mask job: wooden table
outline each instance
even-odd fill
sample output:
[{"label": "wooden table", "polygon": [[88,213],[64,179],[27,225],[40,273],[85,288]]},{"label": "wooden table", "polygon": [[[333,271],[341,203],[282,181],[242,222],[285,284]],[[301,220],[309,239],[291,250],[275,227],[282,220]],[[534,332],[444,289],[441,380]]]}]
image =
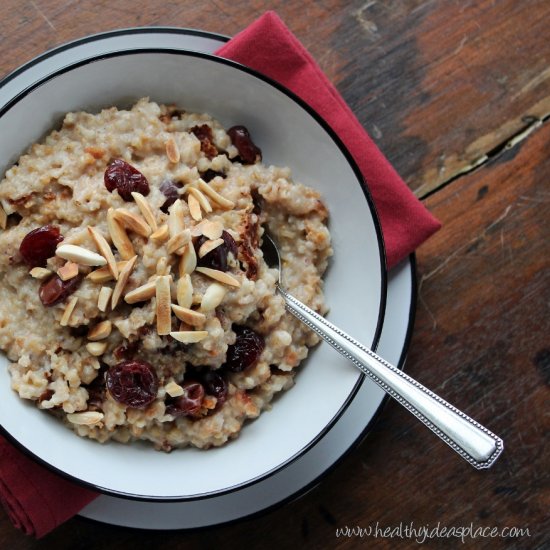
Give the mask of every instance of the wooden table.
[{"label": "wooden table", "polygon": [[430,539],[427,548],[548,548],[550,543],[548,417],[550,373],[550,73],[550,2],[505,0],[461,2],[419,0],[266,2],[218,1],[4,0],[0,5],[1,75],[47,49],[87,34],[123,27],[153,25],[192,27],[233,35],[267,9],[275,9],[309,50],[411,188],[444,224],[443,229],[418,250],[418,310],[406,371],[504,437],[506,451],[490,471],[476,472],[395,403],[389,403],[369,437],[313,490],[299,500],[261,516],[230,525],[194,532],[138,532],[74,518],[37,543],[13,528],[4,513],[0,512],[0,548],[187,548],[353,548],[368,544],[380,549],[414,546],[410,539],[335,536],[337,527],[396,527],[402,525],[515,527],[529,529],[530,537],[467,539],[464,547],[458,539]]}]

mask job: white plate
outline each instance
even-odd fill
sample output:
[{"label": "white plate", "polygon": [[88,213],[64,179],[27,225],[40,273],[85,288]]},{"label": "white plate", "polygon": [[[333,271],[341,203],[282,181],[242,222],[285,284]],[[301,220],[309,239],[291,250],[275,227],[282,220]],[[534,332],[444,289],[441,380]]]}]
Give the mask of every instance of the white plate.
[{"label": "white plate", "polygon": [[[303,491],[336,462],[361,435],[374,418],[384,399],[384,394],[371,381],[365,381],[348,409],[325,438],[287,468],[256,484],[225,495],[187,502],[162,504],[131,501],[102,495],[81,512],[81,516],[118,525],[147,528],[166,529],[201,527],[229,521],[252,514],[281,502]],[[163,28],[146,28],[118,31],[94,36],[65,45],[41,56],[10,75],[0,84],[0,88],[10,95],[59,68],[96,54],[134,47],[180,48],[211,52],[218,48],[225,39],[219,36],[192,30]],[[390,273],[387,316],[379,348],[380,353],[396,364],[403,361],[408,342],[414,308],[414,265],[410,259]]]}]

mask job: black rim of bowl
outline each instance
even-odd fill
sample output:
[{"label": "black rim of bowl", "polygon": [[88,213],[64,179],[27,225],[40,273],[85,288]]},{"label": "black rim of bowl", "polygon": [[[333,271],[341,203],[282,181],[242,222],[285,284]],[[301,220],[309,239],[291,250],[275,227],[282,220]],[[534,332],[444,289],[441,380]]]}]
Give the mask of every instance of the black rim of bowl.
[{"label": "black rim of bowl", "polygon": [[[56,70],[35,82],[10,99],[0,111],[0,121],[7,112],[34,90],[57,77],[80,67],[104,60],[128,56],[154,54],[171,55],[198,58],[225,65],[246,73],[270,85],[288,97],[314,119],[328,135],[343,155],[354,173],[367,201],[372,216],[378,243],[381,281],[379,310],[376,329],[371,348],[376,351],[381,333],[384,318],[387,287],[387,274],[384,245],[380,223],[376,209],[366,183],[356,163],[344,144],[327,122],[313,109],[293,92],[277,82],[251,68],[230,60],[201,52],[182,49],[162,48],[131,48],[100,54],[72,63]],[[108,488],[79,478],[65,472],[37,455],[16,439],[0,424],[0,429],[3,435],[34,460],[60,475],[87,488],[115,497],[152,502],[180,502],[206,499],[230,493],[256,483],[277,473],[301,457],[319,442],[332,428],[349,406],[367,376],[360,374],[356,383],[344,403],[331,420],[316,437],[293,455],[279,465],[264,473],[248,480],[223,489],[198,494],[170,496],[154,496],[123,492]],[[10,74],[7,78],[20,74],[24,67]],[[36,63],[32,60],[26,66]]]}]

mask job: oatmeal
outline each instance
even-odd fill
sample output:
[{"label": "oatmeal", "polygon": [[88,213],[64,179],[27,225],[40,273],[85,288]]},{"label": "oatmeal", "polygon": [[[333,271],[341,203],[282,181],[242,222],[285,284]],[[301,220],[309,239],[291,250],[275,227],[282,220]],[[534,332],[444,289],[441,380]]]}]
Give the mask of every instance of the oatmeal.
[{"label": "oatmeal", "polygon": [[79,435],[103,442],[112,439],[122,442],[146,440],[165,451],[190,445],[202,448],[218,446],[237,436],[246,420],[255,418],[268,407],[274,395],[291,387],[299,364],[318,341],[315,335],[285,311],[283,299],[276,292],[277,271],[265,265],[260,247],[266,226],[278,241],[284,265],[285,285],[291,293],[320,313],[325,313],[321,278],[331,252],[326,210],[316,191],[292,181],[289,169],[262,165],[260,151],[243,125],[226,130],[207,114],[190,113],[142,99],[130,110],[106,109],[99,113],[67,113],[61,128],[30,148],[6,174],[0,188],[0,347],[9,358],[12,389],[56,416]]}]

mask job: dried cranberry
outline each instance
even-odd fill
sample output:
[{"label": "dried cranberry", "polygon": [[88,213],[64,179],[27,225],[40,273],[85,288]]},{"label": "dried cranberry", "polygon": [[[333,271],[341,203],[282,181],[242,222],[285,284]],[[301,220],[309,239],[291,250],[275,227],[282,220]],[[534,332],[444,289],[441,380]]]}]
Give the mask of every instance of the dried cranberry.
[{"label": "dried cranberry", "polygon": [[162,206],[161,209],[164,213],[168,213],[169,208],[179,197],[178,189],[182,185],[177,183],[170,180],[164,180],[160,186],[160,190],[166,198],[166,200]]},{"label": "dried cranberry", "polygon": [[132,360],[127,360],[119,363],[113,366],[107,371],[106,378],[106,385],[107,389],[113,398],[118,402],[133,408],[143,409],[153,402],[156,397],[158,388],[158,380],[154,368],[148,363],[144,361]]},{"label": "dried cranberry", "polygon": [[203,386],[200,382],[190,380],[183,383],[182,386],[184,393],[180,396],[167,401],[166,412],[176,417],[179,416],[187,416],[196,418],[200,416],[200,412],[205,394],[205,390]]},{"label": "dried cranberry", "polygon": [[206,182],[208,183],[209,182],[213,179],[218,176],[225,178],[225,174],[222,172],[217,171],[210,169],[209,169],[204,172],[200,173],[201,178]]},{"label": "dried cranberry", "polygon": [[248,130],[245,126],[238,125],[240,126],[234,126],[227,131],[233,145],[238,149],[240,159],[243,164],[253,164],[258,161],[262,161],[262,154],[261,149],[254,144]]},{"label": "dried cranberry", "polygon": [[204,386],[206,394],[216,397],[217,401],[217,406],[221,406],[226,400],[228,392],[228,387],[226,379],[223,376],[216,372],[209,370],[202,375],[202,382]]},{"label": "dried cranberry", "polygon": [[57,304],[63,301],[77,289],[82,280],[82,276],[80,275],[64,281],[57,275],[54,275],[42,283],[39,288],[39,297],[43,305],[49,307]]},{"label": "dried cranberry", "polygon": [[104,182],[107,190],[111,192],[117,189],[119,194],[123,200],[129,202],[133,200],[131,194],[133,192],[138,192],[144,195],[149,195],[149,184],[145,176],[135,168],[122,159],[116,159],[109,164],[104,174]]},{"label": "dried cranberry", "polygon": [[201,125],[192,127],[189,131],[195,135],[199,139],[201,147],[201,151],[210,159],[214,158],[218,153],[217,149],[214,145],[211,127],[206,124]]},{"label": "dried cranberry", "polygon": [[[201,258],[198,258],[198,265],[201,267],[207,267],[225,272],[228,268],[227,259],[229,251],[237,258],[237,246],[232,236],[224,230],[221,237],[224,241],[224,244],[219,246]],[[202,244],[209,239],[205,236],[200,236],[195,242],[194,244],[197,254]]]},{"label": "dried cranberry", "polygon": [[250,328],[245,326],[234,326],[233,329],[236,334],[236,340],[234,344],[229,346],[227,352],[226,361],[224,366],[229,370],[233,372],[240,372],[256,364],[265,347],[265,342],[262,336]]},{"label": "dried cranberry", "polygon": [[63,238],[58,227],[49,225],[46,225],[29,232],[23,239],[18,250],[26,264],[30,267],[44,267],[48,258],[53,257],[55,254],[57,244],[63,240]]}]

